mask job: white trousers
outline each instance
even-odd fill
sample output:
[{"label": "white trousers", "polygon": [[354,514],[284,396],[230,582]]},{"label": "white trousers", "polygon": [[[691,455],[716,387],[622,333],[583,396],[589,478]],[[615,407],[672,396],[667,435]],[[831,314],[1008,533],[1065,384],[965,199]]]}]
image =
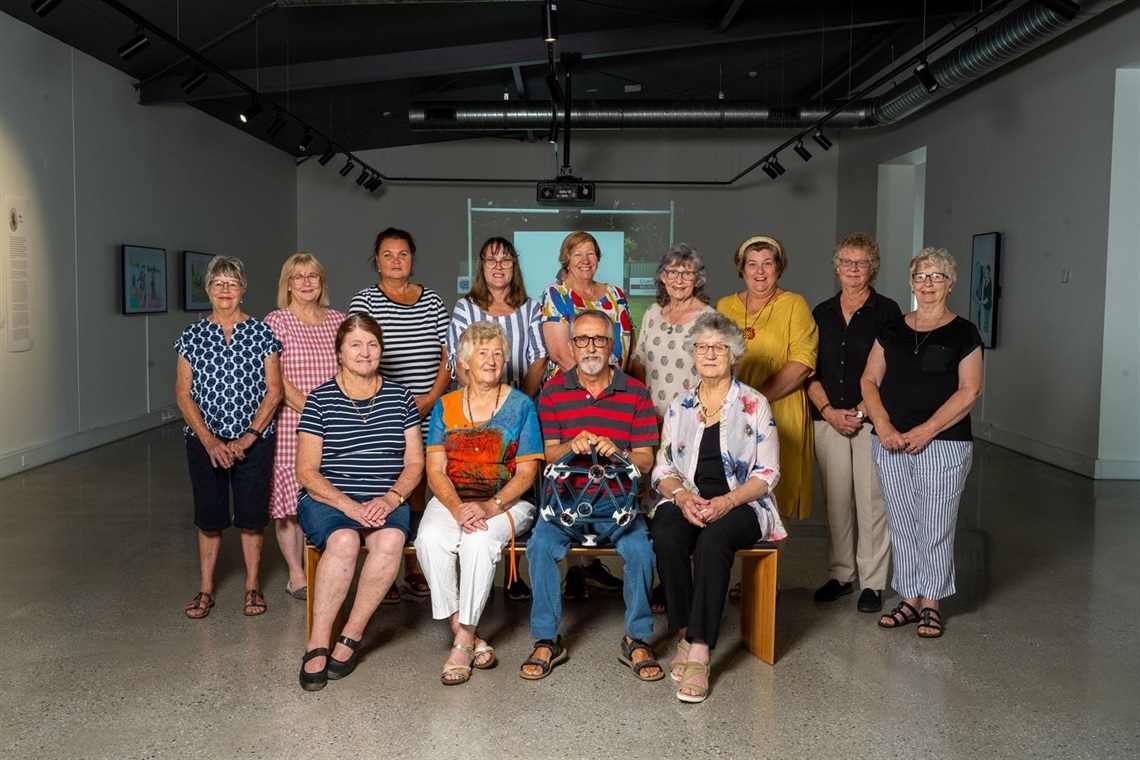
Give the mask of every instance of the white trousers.
[{"label": "white trousers", "polygon": [[890,552],[890,541],[883,501],[871,452],[871,425],[865,424],[853,437],[844,436],[825,421],[815,421],[815,458],[819,466],[829,526],[829,577],[843,583],[858,580],[861,588],[882,591],[887,586]]},{"label": "white trousers", "polygon": [[[418,560],[431,591],[432,611],[434,619],[445,619],[458,612],[461,625],[477,625],[494,583],[495,569],[511,536],[511,525],[506,513],[487,519],[488,530],[464,533],[449,510],[435,497],[427,503],[414,543]],[[516,535],[522,535],[533,526],[536,513],[534,505],[524,501],[517,501],[508,510],[513,518]]]}]

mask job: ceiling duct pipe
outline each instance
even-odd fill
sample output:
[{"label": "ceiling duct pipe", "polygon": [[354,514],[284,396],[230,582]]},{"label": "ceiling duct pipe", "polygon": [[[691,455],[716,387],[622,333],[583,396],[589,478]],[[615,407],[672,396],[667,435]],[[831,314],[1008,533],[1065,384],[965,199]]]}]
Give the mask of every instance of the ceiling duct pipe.
[{"label": "ceiling duct pipe", "polygon": [[[851,102],[826,121],[830,128],[853,128],[883,126],[896,123],[939,99],[975,81],[1124,0],[1082,0],[1077,18],[1069,20],[1035,0],[1030,1],[930,63],[929,69],[941,86],[932,94],[913,76],[884,94]],[[665,129],[808,128],[822,121],[834,106],[816,103],[770,105],[756,102],[706,101],[598,101],[575,102],[572,107],[575,128],[594,130]],[[409,124],[412,130],[434,131],[498,132],[547,129],[551,119],[549,103],[499,102],[444,102],[413,104],[409,109]]]}]

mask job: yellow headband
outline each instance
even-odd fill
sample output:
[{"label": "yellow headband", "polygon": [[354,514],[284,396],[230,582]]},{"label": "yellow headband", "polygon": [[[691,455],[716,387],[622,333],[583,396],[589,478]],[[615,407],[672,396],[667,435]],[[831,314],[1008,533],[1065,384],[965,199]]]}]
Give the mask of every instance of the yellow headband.
[{"label": "yellow headband", "polygon": [[758,243],[764,243],[769,245],[775,249],[779,254],[783,255],[783,249],[780,243],[773,238],[761,235],[756,235],[745,240],[739,247],[737,251],[737,257],[742,258],[745,252],[749,247]]}]

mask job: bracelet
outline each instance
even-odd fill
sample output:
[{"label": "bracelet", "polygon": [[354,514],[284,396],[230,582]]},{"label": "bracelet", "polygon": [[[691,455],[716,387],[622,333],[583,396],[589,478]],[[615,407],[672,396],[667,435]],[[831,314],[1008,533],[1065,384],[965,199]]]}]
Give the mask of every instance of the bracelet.
[{"label": "bracelet", "polygon": [[499,507],[500,513],[505,511],[505,506],[503,501],[496,495],[491,500]]},{"label": "bracelet", "polygon": [[395,494],[398,499],[398,504],[401,504],[406,501],[406,497],[400,492],[396,488],[391,488],[388,493]]},{"label": "bracelet", "polygon": [[675,502],[675,498],[676,494],[686,489],[682,486],[672,490],[669,496],[671,500]]},{"label": "bracelet", "polygon": [[828,408],[832,408],[832,403],[828,403],[819,409],[820,414],[822,415],[822,413]]},{"label": "bracelet", "polygon": [[262,439],[262,433],[250,427],[246,429],[245,433],[253,435],[257,439]]}]

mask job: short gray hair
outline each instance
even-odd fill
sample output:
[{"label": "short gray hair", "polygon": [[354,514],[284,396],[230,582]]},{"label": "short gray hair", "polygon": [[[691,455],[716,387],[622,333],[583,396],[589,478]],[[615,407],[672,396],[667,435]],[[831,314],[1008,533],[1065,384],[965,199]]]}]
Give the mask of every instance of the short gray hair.
[{"label": "short gray hair", "polygon": [[951,285],[957,282],[957,264],[955,259],[945,248],[925,247],[917,253],[910,263],[909,272],[912,276],[918,268],[926,265],[937,267],[949,278]]},{"label": "short gray hair", "polygon": [[238,281],[243,291],[247,289],[247,282],[245,266],[241,260],[235,257],[223,256],[218,255],[211,259],[207,266],[204,281],[205,288],[209,288],[214,279],[225,276],[230,276]]},{"label": "short gray hair", "polygon": [[693,323],[684,342],[683,347],[685,351],[691,354],[698,339],[710,333],[714,334],[721,338],[727,347],[731,356],[731,363],[733,368],[746,351],[746,344],[742,333],[738,325],[732,320],[720,313],[715,311],[702,313]]},{"label": "short gray hair", "polygon": [[572,333],[573,327],[580,319],[585,318],[595,319],[606,325],[610,329],[612,338],[612,328],[615,323],[607,314],[601,311],[591,309],[579,312],[570,319],[569,325]]},{"label": "short gray hair", "polygon": [[501,325],[490,321],[477,321],[468,326],[459,337],[456,350],[459,359],[465,362],[469,362],[475,348],[479,344],[492,340],[499,340],[503,354],[504,364],[509,361],[510,357],[509,339],[505,330]]},{"label": "short gray hair", "polygon": [[700,252],[689,244],[682,242],[677,242],[662,257],[655,272],[656,280],[656,301],[658,305],[663,306],[668,305],[670,298],[666,286],[662,279],[663,272],[670,265],[682,265],[691,264],[693,270],[697,275],[694,285],[693,296],[707,305],[712,300],[705,289],[708,279],[708,269]]}]

